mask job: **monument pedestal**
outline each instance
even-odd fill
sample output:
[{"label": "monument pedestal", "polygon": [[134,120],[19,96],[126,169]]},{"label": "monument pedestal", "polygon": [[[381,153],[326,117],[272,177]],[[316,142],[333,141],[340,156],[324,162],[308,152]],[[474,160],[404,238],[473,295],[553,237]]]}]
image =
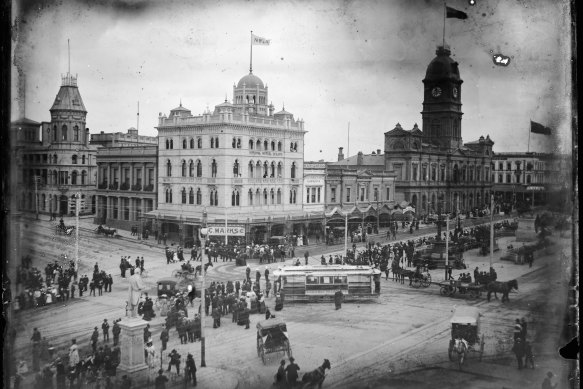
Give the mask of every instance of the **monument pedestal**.
[{"label": "monument pedestal", "polygon": [[135,318],[128,318],[118,323],[121,329],[120,343],[121,347],[120,352],[120,362],[118,369],[129,375],[132,375],[148,368],[145,362],[143,332],[144,329],[148,323],[137,317]]}]

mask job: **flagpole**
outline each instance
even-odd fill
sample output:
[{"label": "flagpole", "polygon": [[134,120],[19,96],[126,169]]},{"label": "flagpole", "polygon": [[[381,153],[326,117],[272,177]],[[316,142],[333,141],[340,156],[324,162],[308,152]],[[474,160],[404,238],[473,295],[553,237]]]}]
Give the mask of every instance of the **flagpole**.
[{"label": "flagpole", "polygon": [[445,50],[445,32],[446,14],[446,3],[444,0],[444,14],[443,31],[443,47]]},{"label": "flagpole", "polygon": [[252,72],[252,34],[253,36],[252,31],[251,29],[250,42],[250,75]]},{"label": "flagpole", "polygon": [[528,137],[528,141],[527,152],[531,151],[529,150],[530,146],[530,138],[532,127],[532,122],[531,125],[528,131],[529,135]]}]

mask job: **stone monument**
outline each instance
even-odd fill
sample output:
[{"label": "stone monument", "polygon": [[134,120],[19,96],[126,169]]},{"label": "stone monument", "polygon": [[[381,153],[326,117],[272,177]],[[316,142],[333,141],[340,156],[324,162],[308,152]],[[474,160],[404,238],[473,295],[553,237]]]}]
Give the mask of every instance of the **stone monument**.
[{"label": "stone monument", "polygon": [[120,362],[118,369],[129,375],[147,369],[144,352],[144,343],[143,339],[144,335],[144,329],[148,323],[140,318],[128,318],[118,323],[121,329],[120,338]]}]

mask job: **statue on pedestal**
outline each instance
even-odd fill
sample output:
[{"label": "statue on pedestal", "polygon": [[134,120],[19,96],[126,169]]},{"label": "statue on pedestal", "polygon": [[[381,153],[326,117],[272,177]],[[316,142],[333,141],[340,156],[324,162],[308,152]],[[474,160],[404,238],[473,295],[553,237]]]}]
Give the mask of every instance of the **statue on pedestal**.
[{"label": "statue on pedestal", "polygon": [[139,274],[135,273],[133,268],[130,269],[129,286],[129,294],[128,299],[129,309],[131,313],[131,317],[134,318],[137,316],[136,313],[138,304],[141,296],[141,292],[144,288],[144,284]]}]

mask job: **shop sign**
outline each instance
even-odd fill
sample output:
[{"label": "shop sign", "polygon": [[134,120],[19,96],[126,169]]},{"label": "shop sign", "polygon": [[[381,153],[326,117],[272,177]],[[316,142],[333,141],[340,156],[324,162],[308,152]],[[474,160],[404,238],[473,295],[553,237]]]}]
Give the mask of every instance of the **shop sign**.
[{"label": "shop sign", "polygon": [[245,236],[245,226],[226,226],[208,226],[208,235],[231,236]]}]

